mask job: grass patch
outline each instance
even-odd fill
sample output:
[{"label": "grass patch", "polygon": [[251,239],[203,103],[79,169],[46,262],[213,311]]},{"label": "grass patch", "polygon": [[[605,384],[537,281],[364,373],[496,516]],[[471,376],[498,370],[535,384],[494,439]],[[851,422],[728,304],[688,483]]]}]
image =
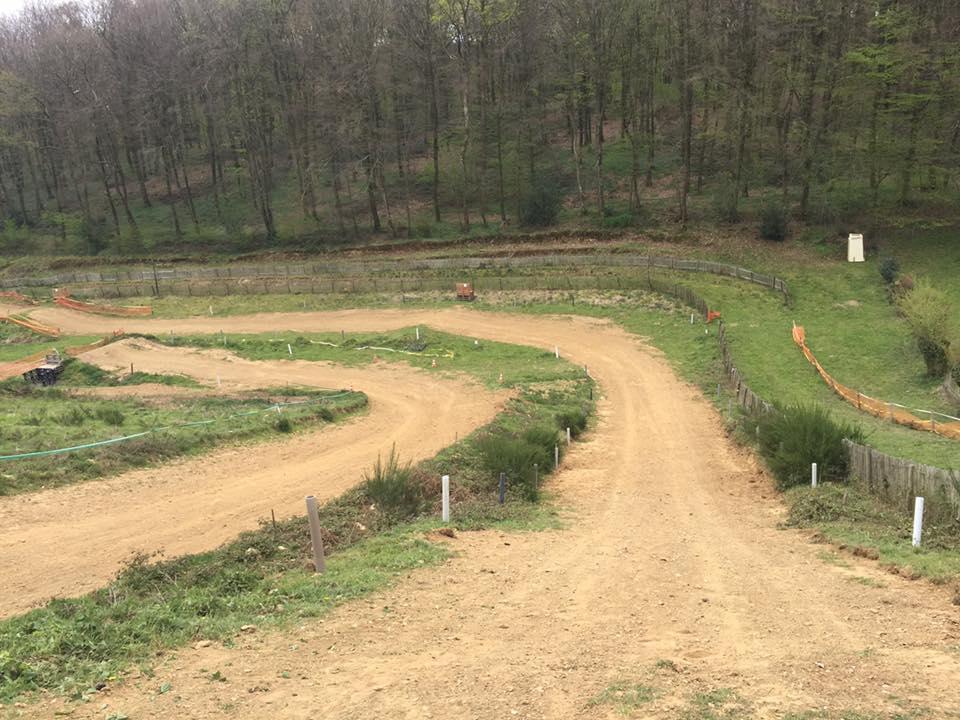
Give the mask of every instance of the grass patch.
[{"label": "grass patch", "polygon": [[688,705],[680,716],[685,720],[737,720],[750,717],[750,709],[748,704],[733,690],[726,688],[720,688],[695,694]]},{"label": "grass patch", "polygon": [[867,548],[875,552],[880,562],[889,565],[907,577],[925,577],[935,582],[946,582],[960,575],[960,523],[936,524],[925,524],[922,547],[912,548],[912,517],[890,508],[858,488],[830,483],[816,488],[799,487],[788,491],[785,495],[789,510],[787,525],[797,527],[816,528],[831,542],[854,549]]},{"label": "grass patch", "polygon": [[619,682],[611,685],[589,701],[588,705],[592,706],[603,705],[611,705],[619,714],[627,715],[656,699],[655,689],[647,685],[623,682]]},{"label": "grass patch", "polygon": [[[303,429],[364,409],[367,401],[364,394],[292,388],[230,396],[163,397],[158,403],[138,396],[106,399],[70,392],[89,380],[96,386],[116,384],[110,376],[103,377],[97,368],[73,361],[64,371],[65,381],[61,386],[43,388],[30,385],[18,377],[0,384],[0,456],[74,447],[142,433],[148,434],[127,441],[65,453],[0,461],[0,496],[71,484],[114,475],[131,469],[155,465],[177,457],[205,452],[223,444],[274,437],[279,429],[275,413],[267,411],[276,403],[297,402],[283,410],[283,419]],[[210,423],[183,427],[188,423],[206,423]]]}]

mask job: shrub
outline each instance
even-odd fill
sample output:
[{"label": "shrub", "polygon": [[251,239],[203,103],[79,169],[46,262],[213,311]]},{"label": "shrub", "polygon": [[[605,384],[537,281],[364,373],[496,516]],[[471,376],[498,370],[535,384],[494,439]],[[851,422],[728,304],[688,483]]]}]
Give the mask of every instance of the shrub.
[{"label": "shrub", "polygon": [[119,426],[123,424],[125,420],[124,414],[118,409],[111,407],[101,407],[96,410],[95,414],[97,418],[108,425]]},{"label": "shrub", "polygon": [[334,414],[332,410],[327,407],[322,406],[316,411],[316,416],[320,419],[326,422],[332,422],[334,419]]},{"label": "shrub", "polygon": [[385,464],[379,454],[376,463],[370,471],[364,473],[364,492],[385,514],[399,519],[412,517],[418,514],[423,506],[424,500],[421,486],[416,480],[410,463],[401,465],[399,456],[394,445]]},{"label": "shrub", "polygon": [[770,241],[781,242],[785,240],[787,235],[788,216],[786,208],[781,203],[769,203],[761,210],[761,216],[760,233],[762,238]]},{"label": "shrub", "polygon": [[882,260],[879,268],[879,272],[884,281],[888,285],[892,285],[897,278],[900,268],[898,260],[894,257],[887,257]]},{"label": "shrub", "polygon": [[[74,406],[59,416],[58,421],[63,424],[78,426],[84,424],[89,417],[88,413],[82,406]],[[39,422],[35,423],[28,421],[28,424],[40,424]]]},{"label": "shrub", "polygon": [[817,462],[820,477],[826,480],[842,481],[846,478],[848,455],[841,441],[846,438],[855,441],[862,441],[862,432],[859,427],[836,421],[820,405],[793,405],[779,411],[769,413],[761,417],[759,438],[760,448],[774,475],[780,490],[810,482],[811,463]]},{"label": "shrub", "polygon": [[601,227],[609,229],[620,229],[630,227],[634,225],[635,219],[632,213],[628,212],[621,213],[604,217],[601,222]]},{"label": "shrub", "polygon": [[738,204],[739,198],[737,188],[727,185],[714,197],[714,212],[718,221],[726,223],[737,223],[740,219]]},{"label": "shrub", "polygon": [[562,431],[569,427],[571,430],[571,435],[575,437],[579,436],[587,426],[588,417],[587,413],[584,409],[580,408],[575,410],[559,413],[555,416],[559,427]]},{"label": "shrub", "polygon": [[[535,482],[534,464],[538,465],[540,474],[545,473],[550,466],[553,444],[557,439],[554,431],[549,448],[533,443],[526,437],[518,438],[506,436],[490,435],[480,440],[478,444],[484,466],[492,478],[497,478],[502,471],[511,483],[518,484],[525,499],[536,500],[538,496],[538,489]],[[541,441],[546,436],[540,436]]]},{"label": "shrub", "polygon": [[284,433],[291,433],[293,430],[293,426],[289,418],[284,416],[277,421],[276,426],[277,431]]},{"label": "shrub", "polygon": [[534,180],[520,202],[519,213],[520,222],[526,226],[550,226],[556,221],[562,202],[562,194],[556,184],[547,180]]},{"label": "shrub", "polygon": [[914,289],[904,294],[899,301],[900,310],[908,324],[926,363],[928,375],[932,377],[944,377],[950,366],[949,359],[952,345],[957,335],[956,321],[948,298],[944,292],[935,288],[926,280],[920,280],[915,283]]}]

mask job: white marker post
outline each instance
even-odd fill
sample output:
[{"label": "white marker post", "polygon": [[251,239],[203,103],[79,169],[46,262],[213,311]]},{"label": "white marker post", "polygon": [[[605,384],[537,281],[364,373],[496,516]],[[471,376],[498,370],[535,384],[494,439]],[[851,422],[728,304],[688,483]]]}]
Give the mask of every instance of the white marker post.
[{"label": "white marker post", "polygon": [[292,348],[290,344],[289,343],[287,344],[288,350],[288,354],[292,356]]},{"label": "white marker post", "polygon": [[213,313],[214,315],[212,305],[210,305],[209,308],[209,313],[212,317]]},{"label": "white marker post", "polygon": [[818,487],[818,468],[817,463],[811,463],[811,487]]},{"label": "white marker post", "polygon": [[420,338],[420,333],[418,325],[416,328],[416,338],[419,342]]},{"label": "white marker post", "polygon": [[566,436],[567,444],[570,445],[571,443],[571,430],[568,426],[566,429]]},{"label": "white marker post", "polygon": [[690,324],[694,324],[694,314],[691,314],[690,317]]},{"label": "white marker post", "polygon": [[556,359],[558,359],[560,358],[558,346],[555,346],[555,355]]},{"label": "white marker post", "polygon": [[316,499],[312,495],[305,498],[309,522],[314,561],[316,572],[321,573],[325,572],[325,562],[321,530],[318,516]]},{"label": "white marker post", "polygon": [[559,467],[559,446],[555,444],[555,469]]},{"label": "white marker post", "polygon": [[913,547],[919,547],[921,544],[922,524],[924,507],[924,497],[915,497],[915,504],[912,541]]},{"label": "white marker post", "polygon": [[450,493],[449,495],[450,487],[450,479],[449,475],[442,475],[442,521],[445,523],[449,522],[450,516]]}]

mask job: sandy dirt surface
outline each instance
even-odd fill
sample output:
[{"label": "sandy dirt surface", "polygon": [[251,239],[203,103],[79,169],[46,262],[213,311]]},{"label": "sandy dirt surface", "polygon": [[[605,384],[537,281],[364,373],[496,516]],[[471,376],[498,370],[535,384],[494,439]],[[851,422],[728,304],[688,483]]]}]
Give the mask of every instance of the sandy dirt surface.
[{"label": "sandy dirt surface", "polygon": [[[784,717],[793,712],[812,717],[955,717],[960,705],[960,614],[945,589],[888,575],[868,561],[846,557],[844,567],[824,562],[825,549],[796,531],[779,529],[783,509],[752,457],[728,440],[714,411],[695,389],[679,381],[660,356],[617,327],[595,320],[459,312],[350,312],[171,322],[179,332],[277,330],[383,330],[417,323],[452,332],[552,348],[587,366],[603,387],[597,428],[570,453],[552,485],[568,517],[567,529],[536,534],[464,533],[448,541],[458,557],[441,566],[412,573],[389,589],[285,633],[241,634],[233,647],[191,647],[162,658],[153,677],[130,680],[77,707],[58,700],[17,710],[27,716],[47,717],[60,710],[79,718],[100,718],[113,712],[135,718],[617,718],[616,705],[596,700],[618,683],[648,685],[652,699],[634,708],[634,717],[726,719]],[[73,331],[71,314],[56,319]],[[216,670],[227,682],[210,682]],[[149,320],[130,329],[152,329]]]},{"label": "sandy dirt surface", "polygon": [[221,351],[198,351],[164,347],[141,340],[124,340],[85,354],[84,359],[110,369],[123,369],[132,361],[145,372],[186,374],[236,389],[252,389],[291,384],[329,388],[356,388],[368,394],[371,406],[362,416],[287,439],[241,447],[230,447],[155,468],[129,472],[115,478],[0,499],[0,568],[17,568],[16,572],[4,571],[5,581],[0,589],[0,616],[23,611],[54,596],[75,595],[103,586],[133,553],[161,551],[171,556],[213,548],[275,513],[281,518],[302,511],[304,495],[313,494],[320,499],[331,499],[356,483],[379,454],[388,452],[394,443],[407,460],[430,457],[462,435],[493,419],[504,397],[464,379],[441,378],[403,365],[382,363],[357,369],[297,361],[250,362]]}]

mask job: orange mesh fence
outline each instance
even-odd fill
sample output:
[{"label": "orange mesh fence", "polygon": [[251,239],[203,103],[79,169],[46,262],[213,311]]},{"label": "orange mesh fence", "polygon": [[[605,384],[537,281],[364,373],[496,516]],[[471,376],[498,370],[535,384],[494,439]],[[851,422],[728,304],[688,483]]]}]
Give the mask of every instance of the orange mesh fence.
[{"label": "orange mesh fence", "polygon": [[0,319],[27,329],[33,332],[55,338],[60,336],[60,329],[46,325],[30,319],[24,316],[5,316]]},{"label": "orange mesh fence", "polygon": [[[960,440],[960,419],[923,410],[930,415],[929,419],[922,419],[909,409],[895,403],[878,400],[837,382],[821,365],[806,344],[804,327],[795,325],[792,332],[794,341],[801,349],[804,355],[828,385],[842,398],[859,409],[877,417],[890,420],[899,424],[919,430],[931,432],[953,439]],[[943,422],[937,420],[935,416],[943,418]]]},{"label": "orange mesh fence", "polygon": [[55,303],[63,307],[83,312],[130,317],[144,316],[148,316],[152,314],[152,307],[148,306],[116,306],[92,303],[76,300],[65,295],[59,295],[54,299]]},{"label": "orange mesh fence", "polygon": [[21,304],[32,305],[36,304],[36,301],[29,297],[15,291],[4,291],[0,293],[0,300],[5,300]]}]

